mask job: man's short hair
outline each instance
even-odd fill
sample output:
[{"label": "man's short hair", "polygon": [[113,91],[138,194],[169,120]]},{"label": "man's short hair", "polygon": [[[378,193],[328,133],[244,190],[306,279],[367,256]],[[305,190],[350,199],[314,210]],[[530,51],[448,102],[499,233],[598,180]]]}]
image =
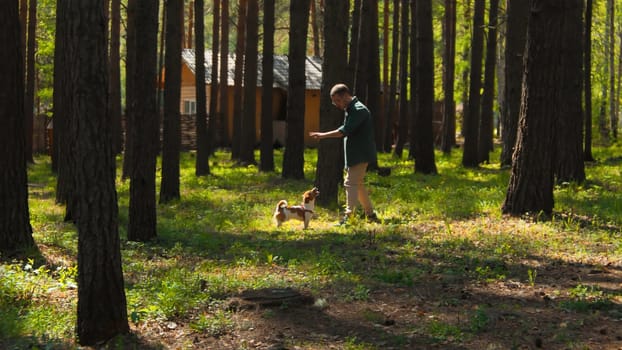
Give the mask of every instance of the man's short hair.
[{"label": "man's short hair", "polygon": [[349,88],[344,84],[342,83],[340,83],[335,85],[331,88],[330,95],[331,97],[335,95],[341,95],[346,94],[351,95]]}]

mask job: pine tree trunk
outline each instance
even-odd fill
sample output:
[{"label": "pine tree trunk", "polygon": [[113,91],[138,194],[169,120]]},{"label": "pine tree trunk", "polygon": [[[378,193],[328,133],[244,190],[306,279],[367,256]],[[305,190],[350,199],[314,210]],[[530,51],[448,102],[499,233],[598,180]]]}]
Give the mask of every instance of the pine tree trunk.
[{"label": "pine tree trunk", "polygon": [[159,126],[155,102],[156,88],[154,81],[157,74],[157,48],[158,4],[149,0],[130,0],[135,2],[134,22],[136,39],[134,46],[127,49],[135,52],[131,55],[135,60],[131,74],[132,84],[134,88],[133,96],[135,100],[129,101],[133,106],[128,122],[132,124],[129,129],[131,134],[130,139],[131,154],[130,167],[130,194],[128,240],[137,241],[147,241],[156,237],[156,200],[155,171],[159,142],[158,138]]},{"label": "pine tree trunk", "polygon": [[107,114],[108,75],[104,7],[106,0],[71,3],[70,24],[72,29],[70,44],[77,48],[74,64],[71,68],[73,72],[71,84],[75,97],[71,110],[72,118],[77,121],[77,134],[76,160],[81,166],[76,167],[76,191],[79,195],[80,214],[77,220],[78,236],[78,297],[76,334],[81,345],[96,345],[117,335],[129,332],[121,259],[118,220],[117,196],[115,186],[115,163],[111,140],[111,130]]},{"label": "pine tree trunk", "polygon": [[213,15],[212,38],[213,41],[212,48],[211,77],[210,90],[208,127],[209,149],[209,154],[213,154],[214,151],[217,144],[216,135],[216,131],[218,128],[218,121],[219,119],[217,110],[218,106],[219,88],[219,66],[220,30],[220,0],[213,0]]},{"label": "pine tree trunk", "polygon": [[478,163],[490,163],[489,154],[493,149],[493,110],[495,86],[496,57],[497,47],[497,24],[498,0],[490,0],[490,5],[488,27],[487,43],[485,63],[485,71],[481,110],[481,115],[479,127],[478,154]]},{"label": "pine tree trunk", "polygon": [[389,84],[390,80],[389,71],[389,42],[390,38],[389,25],[390,13],[389,0],[384,0],[383,5],[383,53],[382,76],[383,81],[382,94],[382,114],[377,115],[380,122],[380,129],[376,131],[380,133],[380,138],[377,142],[378,152],[386,152],[386,128],[390,126],[391,121],[388,113],[390,100]]},{"label": "pine tree trunk", "polygon": [[21,47],[18,3],[14,1],[0,2],[0,74],[3,78],[0,85],[0,146],[4,151],[0,155],[0,221],[0,252],[9,255],[17,250],[36,246],[33,239],[29,215],[27,177],[26,163],[24,158],[25,140],[25,128],[23,104],[24,96],[24,88],[23,73],[24,69],[23,52]]},{"label": "pine tree trunk", "polygon": [[443,56],[443,89],[444,93],[443,110],[443,117],[441,147],[443,153],[447,155],[451,153],[451,150],[456,143],[455,136],[456,124],[454,90],[455,70],[455,51],[456,29],[456,0],[445,0],[445,14],[443,30],[444,38],[443,36],[445,46]]},{"label": "pine tree trunk", "polygon": [[501,167],[508,167],[512,165],[512,157],[515,148],[518,126],[518,122],[520,110],[522,77],[523,73],[523,63],[526,39],[526,32],[529,7],[528,2],[521,0],[508,0],[507,5],[507,20],[505,62],[506,66],[505,71],[505,99],[506,103],[505,114],[501,116],[502,120],[502,150],[500,160]]},{"label": "pine tree trunk", "polygon": [[[342,83],[348,79],[347,62],[348,23],[342,19],[347,17],[349,10],[347,1],[327,1],[324,16],[324,33],[331,33],[330,40],[325,38],[324,44],[325,54],[322,64],[322,78],[320,110],[320,131],[327,131],[337,129],[343,119],[343,112],[331,105],[330,90],[336,83]],[[316,172],[315,186],[320,189],[321,194],[318,198],[318,204],[335,207],[338,202],[338,189],[343,177],[344,160],[342,139],[324,139],[320,141],[318,152],[318,160]]]},{"label": "pine tree trunk", "polygon": [[[256,104],[257,96],[256,92],[257,88],[258,54],[258,2],[249,0],[248,4],[246,18],[246,43],[244,57],[244,86],[243,109],[241,117],[240,163],[245,164],[256,164],[254,153],[254,149],[257,141],[256,134]],[[306,8],[308,14],[308,5]],[[290,81],[290,85],[294,83]]]},{"label": "pine tree trunk", "polygon": [[408,68],[408,57],[409,18],[409,7],[407,3],[403,3],[401,7],[400,26],[400,37],[399,68],[399,113],[397,131],[397,138],[394,151],[394,155],[400,158],[402,157],[403,149],[408,139],[409,123],[409,118],[410,114],[408,110],[407,88]]},{"label": "pine tree trunk", "polygon": [[110,34],[109,69],[109,94],[110,92],[109,101],[110,121],[111,125],[113,150],[114,154],[118,154],[122,151],[123,143],[122,118],[121,96],[120,59],[120,19],[121,15],[120,10],[120,0],[111,0],[111,6],[110,15],[111,19]]},{"label": "pine tree trunk", "polygon": [[355,82],[356,72],[358,60],[358,46],[360,34],[361,8],[363,0],[353,0],[353,5],[351,18],[352,24],[350,31],[350,37],[349,44],[350,46],[348,60],[348,79],[346,85],[350,86],[351,90],[355,88]]},{"label": "pine tree trunk", "polygon": [[417,32],[416,38],[417,42],[416,65],[417,76],[416,83],[417,100],[415,114],[416,134],[414,138],[415,145],[415,160],[414,169],[415,173],[432,174],[436,174],[437,170],[434,158],[434,146],[432,120],[433,120],[434,96],[434,45],[432,15],[432,0],[422,0],[417,2],[416,20],[415,18]]},{"label": "pine tree trunk", "polygon": [[399,44],[399,8],[401,1],[399,0],[394,0],[392,40],[392,46],[390,70],[390,84],[388,92],[388,105],[386,109],[387,119],[384,131],[384,145],[383,147],[385,152],[391,152],[394,140],[394,132],[397,132],[394,127],[395,119],[394,115],[395,113],[397,89],[397,74],[398,70]]},{"label": "pine tree trunk", "polygon": [[409,42],[409,64],[410,69],[408,73],[408,78],[410,83],[408,109],[409,120],[408,121],[409,129],[408,133],[409,137],[409,159],[415,159],[416,155],[416,148],[418,145],[418,139],[417,120],[418,116],[417,114],[418,92],[417,87],[419,83],[418,80],[417,62],[419,53],[419,43],[417,35],[417,18],[418,14],[416,1],[410,1],[408,5],[410,12],[410,17],[412,20],[409,36],[411,39]]},{"label": "pine tree trunk", "polygon": [[229,130],[229,93],[228,82],[229,70],[228,71],[229,60],[229,4],[228,0],[221,0],[222,14],[221,19],[221,33],[220,66],[220,75],[219,108],[219,128],[217,132],[219,136],[221,146],[226,146],[230,145]]},{"label": "pine tree trunk", "polygon": [[582,183],[585,179],[585,173],[582,144],[583,140],[583,115],[581,99],[583,83],[582,67],[583,51],[583,42],[575,39],[580,37],[583,26],[582,20],[583,14],[583,0],[567,0],[564,2],[565,12],[563,33],[564,37],[562,41],[563,63],[562,103],[559,104],[560,114],[555,129],[556,135],[555,176],[558,183],[573,182]]},{"label": "pine tree trunk", "polygon": [[166,77],[164,89],[164,112],[163,119],[161,181],[159,203],[165,203],[180,198],[180,160],[181,138],[180,110],[181,76],[181,52],[182,38],[181,34],[183,25],[181,18],[184,9],[182,1],[167,1],[165,7],[167,12],[165,42],[166,47],[165,54],[165,65]]},{"label": "pine tree trunk", "polygon": [[34,111],[35,81],[35,49],[36,37],[37,9],[37,0],[30,0],[29,2],[27,31],[28,31],[27,41],[26,76],[26,85],[24,105],[25,111],[25,119],[26,123],[25,127],[26,137],[25,152],[26,160],[30,163],[34,163],[33,154],[33,133]]},{"label": "pine tree trunk", "polygon": [[372,10],[371,8],[375,2],[371,0],[361,0],[361,10],[359,14],[359,21],[357,47],[357,54],[355,62],[354,60],[355,67],[354,71],[353,92],[363,103],[368,104],[368,88],[369,80],[370,60],[371,40],[372,32],[368,23],[372,23],[370,19]]},{"label": "pine tree trunk", "polygon": [[592,22],[592,11],[593,4],[592,0],[587,0],[586,3],[584,37],[584,43],[585,43],[583,67],[584,81],[584,92],[585,114],[584,119],[585,127],[584,150],[584,161],[594,161],[592,150],[592,105],[591,62],[592,42],[591,38]]},{"label": "pine tree trunk", "polygon": [[316,0],[310,0],[310,7],[311,25],[313,37],[313,55],[316,57],[321,57],[320,42],[320,33],[318,25],[318,18],[316,6]]},{"label": "pine tree trunk", "polygon": [[264,36],[263,45],[262,72],[261,135],[260,158],[260,170],[266,172],[274,171],[273,132],[273,118],[272,114],[273,104],[273,85],[274,79],[273,64],[274,58],[275,4],[274,0],[264,0],[264,13],[263,30]]},{"label": "pine tree trunk", "polygon": [[482,86],[482,65],[484,25],[485,0],[475,0],[474,5],[473,28],[473,34],[471,42],[471,53],[470,68],[469,89],[468,106],[465,110],[464,119],[464,145],[462,161],[462,165],[466,167],[475,167],[479,166],[478,157],[479,119],[480,119],[481,101],[480,91]]},{"label": "pine tree trunk", "polygon": [[197,103],[195,124],[197,141],[197,153],[195,163],[195,172],[196,176],[202,176],[210,174],[209,159],[209,141],[207,127],[208,119],[207,115],[206,96],[205,68],[204,27],[204,16],[203,12],[204,4],[204,0],[195,0],[194,5],[196,9],[197,17],[195,23],[195,36],[196,40],[195,47],[195,94]]},{"label": "pine tree trunk", "polygon": [[237,36],[235,56],[234,83],[233,123],[232,136],[232,159],[236,160],[240,159],[242,107],[243,99],[244,95],[242,90],[244,70],[245,34],[246,36],[246,20],[247,0],[239,0],[239,7],[237,31]]},{"label": "pine tree trunk", "polygon": [[287,127],[286,146],[283,159],[282,176],[285,178],[300,179],[304,179],[304,126],[305,104],[305,83],[306,79],[305,75],[307,31],[309,16],[309,0],[303,0],[290,3],[290,21],[289,60],[289,79],[287,103]]},{"label": "pine tree trunk", "polygon": [[524,79],[518,135],[510,179],[505,201],[502,208],[503,214],[519,215],[527,213],[551,215],[554,203],[553,195],[554,177],[553,170],[556,120],[561,117],[559,107],[562,102],[563,77],[565,69],[563,65],[564,18],[565,12],[564,3],[569,0],[534,0],[531,7],[528,25],[526,56],[524,71]]}]

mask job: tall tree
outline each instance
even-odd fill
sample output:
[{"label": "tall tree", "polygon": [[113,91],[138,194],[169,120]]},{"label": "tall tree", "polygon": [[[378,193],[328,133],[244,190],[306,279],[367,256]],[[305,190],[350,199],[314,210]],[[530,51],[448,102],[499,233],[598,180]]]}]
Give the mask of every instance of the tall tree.
[{"label": "tall tree", "polygon": [[24,157],[25,143],[25,127],[23,103],[24,97],[24,86],[23,73],[24,69],[23,52],[21,46],[18,1],[2,1],[0,5],[0,74],[3,78],[0,84],[0,144],[4,150],[0,156],[0,221],[0,252],[9,253],[15,250],[34,246],[29,214],[26,161]]},{"label": "tall tree", "polygon": [[615,110],[615,99],[616,95],[615,90],[615,26],[615,0],[607,0],[607,31],[606,29],[607,37],[607,55],[608,75],[609,101],[608,109],[609,109],[611,135],[613,140],[617,140],[618,119]]},{"label": "tall tree", "polygon": [[126,11],[126,62],[125,67],[126,71],[125,90],[125,99],[126,103],[125,112],[125,140],[124,153],[122,169],[122,178],[126,179],[130,177],[131,167],[130,161],[134,158],[133,153],[134,149],[131,146],[133,133],[132,128],[134,124],[132,120],[134,113],[134,103],[136,100],[134,82],[134,74],[136,62],[136,51],[135,47],[138,41],[136,23],[137,0],[128,0]]},{"label": "tall tree", "polygon": [[30,0],[29,2],[28,15],[27,36],[26,75],[26,85],[24,101],[26,127],[25,131],[26,133],[25,155],[28,162],[33,163],[33,132],[35,85],[35,64],[36,34],[37,12],[37,0]]},{"label": "tall tree", "polygon": [[195,27],[195,36],[196,40],[195,45],[195,95],[197,100],[196,111],[196,120],[195,124],[197,141],[197,153],[195,163],[195,172],[196,176],[202,176],[210,174],[209,161],[209,136],[208,136],[206,96],[205,68],[204,27],[204,0],[195,0],[194,4],[196,16]]},{"label": "tall tree", "polygon": [[444,43],[443,60],[443,90],[444,94],[443,109],[441,148],[444,154],[450,154],[452,147],[456,144],[455,133],[456,120],[455,115],[454,85],[455,75],[455,57],[456,35],[456,0],[445,0],[445,8],[443,24],[443,39]]},{"label": "tall tree", "polygon": [[80,345],[94,345],[120,334],[129,332],[121,260],[118,219],[117,196],[115,186],[115,163],[110,134],[111,130],[107,117],[108,92],[106,39],[107,35],[104,12],[105,0],[96,0],[88,2],[71,2],[70,27],[76,29],[70,32],[70,45],[76,48],[71,83],[75,98],[71,107],[72,120],[77,121],[77,131],[76,164],[82,164],[76,168],[76,191],[79,195],[80,214],[77,219],[78,237],[78,299],[76,332]]},{"label": "tall tree", "polygon": [[[382,137],[381,102],[380,71],[380,59],[378,47],[380,47],[379,36],[379,29],[378,25],[371,25],[369,29],[369,44],[368,57],[369,63],[367,89],[367,100],[366,104],[372,115],[374,122],[375,141],[377,145],[382,141]],[[369,12],[369,23],[379,23],[378,6],[378,1],[370,1]],[[370,168],[377,168],[378,164],[370,164]]]},{"label": "tall tree", "polygon": [[319,18],[317,11],[316,0],[310,0],[310,11],[311,23],[313,38],[313,55],[317,57],[321,57],[320,45],[320,41],[321,41],[319,28],[318,24]]},{"label": "tall tree", "polygon": [[[335,84],[348,80],[347,61],[348,23],[342,19],[347,18],[349,10],[349,1],[327,1],[325,5],[323,28],[325,33],[330,33],[330,36],[324,36],[324,45],[325,53],[322,65],[322,75],[320,109],[320,130],[333,130],[341,125],[343,113],[331,105],[330,90]],[[338,186],[343,177],[344,158],[343,153],[343,140],[336,138],[321,140],[318,149],[318,159],[315,180],[315,186],[321,189],[321,195],[318,199],[318,203],[327,206],[336,206],[338,199]]]},{"label": "tall tree", "polygon": [[[418,92],[417,88],[418,84],[418,78],[417,65],[419,41],[417,38],[417,21],[418,11],[416,1],[409,1],[408,6],[410,10],[410,17],[412,20],[410,27],[409,37],[412,38],[409,42],[409,63],[410,69],[408,73],[408,80],[410,85],[409,94],[408,110],[409,120],[408,122],[409,126],[408,136],[409,134],[409,153],[408,157],[411,159],[415,159],[416,153],[415,148],[417,147],[419,140],[417,142],[418,132],[422,130],[417,130],[418,125],[416,120],[418,117],[416,110],[418,101]],[[425,4],[422,6],[425,8]]]},{"label": "tall tree", "polygon": [[219,107],[219,128],[217,132],[220,140],[220,144],[224,146],[230,144],[228,129],[229,113],[229,97],[228,80],[229,72],[228,68],[229,62],[229,0],[221,0],[222,13],[221,18],[221,43],[220,56],[220,70]]},{"label": "tall tree", "polygon": [[237,36],[236,42],[235,57],[234,79],[233,116],[232,143],[232,159],[240,160],[241,133],[242,105],[244,96],[242,88],[243,83],[244,69],[245,36],[246,34],[246,22],[247,0],[239,0],[238,11]]},{"label": "tall tree", "polygon": [[109,56],[109,109],[112,134],[113,153],[117,154],[121,152],[123,143],[122,128],[121,91],[120,62],[120,31],[121,19],[120,0],[111,0],[110,19],[111,17]]},{"label": "tall tree", "polygon": [[560,113],[555,126],[556,138],[555,136],[556,148],[554,170],[557,183],[570,182],[582,183],[585,179],[584,157],[582,144],[583,140],[583,115],[581,99],[582,95],[583,79],[582,71],[583,45],[582,41],[576,39],[581,37],[583,25],[582,21],[583,15],[583,0],[567,0],[565,4],[562,50],[563,81],[561,85],[562,100],[559,106]]},{"label": "tall tree", "polygon": [[134,99],[127,102],[132,105],[128,118],[130,136],[128,148],[132,149],[130,153],[131,158],[129,163],[130,191],[128,240],[137,241],[147,241],[157,236],[156,225],[156,188],[155,184],[156,158],[158,151],[158,141],[159,125],[155,100],[156,95],[157,53],[158,3],[148,0],[130,0],[128,6],[134,6],[133,18],[135,40],[127,47],[134,52],[128,55],[134,59],[128,79],[132,80],[131,85],[134,90],[130,96]]},{"label": "tall tree", "polygon": [[481,105],[481,110],[479,128],[478,151],[478,163],[490,163],[489,154],[493,149],[493,131],[494,126],[493,115],[493,110],[495,86],[496,57],[497,51],[497,24],[498,0],[490,0],[487,42],[483,90]]},{"label": "tall tree", "polygon": [[167,0],[165,11],[167,15],[165,37],[165,62],[166,78],[164,88],[164,109],[163,120],[161,177],[160,196],[159,203],[165,203],[180,198],[180,160],[181,138],[180,107],[181,81],[181,71],[182,31],[183,25],[182,18],[184,7],[183,1],[177,0]]},{"label": "tall tree", "polygon": [[357,49],[356,59],[354,62],[354,74],[353,91],[360,100],[365,103],[368,103],[368,92],[367,90],[369,81],[370,59],[369,53],[372,47],[371,44],[371,34],[372,36],[371,26],[366,24],[370,23],[372,9],[373,5],[377,6],[377,2],[373,0],[361,0],[359,18],[358,35],[356,41],[356,51]]},{"label": "tall tree", "polygon": [[400,0],[394,0],[393,5],[393,18],[392,41],[390,79],[387,102],[387,120],[385,126],[384,146],[383,147],[385,152],[390,152],[394,141],[394,118],[396,102],[397,88],[398,59],[399,55],[399,14]]},{"label": "tall tree", "polygon": [[350,35],[348,57],[348,76],[347,85],[351,87],[351,89],[355,89],[355,80],[358,58],[358,45],[360,33],[361,8],[363,0],[354,0],[353,3],[351,18],[352,25],[350,31]]},{"label": "tall tree", "polygon": [[287,127],[286,146],[283,159],[282,176],[285,178],[304,179],[304,129],[305,99],[306,79],[305,75],[307,32],[309,16],[309,0],[290,2],[290,23],[288,88],[287,109]]},{"label": "tall tree", "polygon": [[464,145],[462,161],[462,165],[466,167],[476,167],[479,165],[477,152],[478,146],[479,122],[481,102],[480,92],[482,84],[481,78],[482,72],[482,65],[483,47],[485,0],[475,0],[474,5],[473,25],[471,43],[470,75],[468,105],[465,110],[464,121]]},{"label": "tall tree", "polygon": [[592,66],[591,62],[592,42],[591,38],[592,26],[593,0],[587,0],[586,2],[585,19],[584,32],[583,36],[585,45],[584,52],[583,68],[584,80],[584,101],[585,105],[584,114],[585,131],[584,146],[584,161],[594,161],[592,150],[592,94],[591,71]]},{"label": "tall tree", "polygon": [[507,15],[506,38],[505,61],[505,100],[506,102],[501,124],[502,128],[501,136],[502,142],[502,148],[500,162],[501,167],[509,167],[512,163],[512,157],[515,147],[517,134],[521,100],[521,91],[523,68],[523,63],[526,39],[526,34],[527,22],[529,14],[529,2],[521,0],[508,0],[506,11]]},{"label": "tall tree", "polygon": [[565,70],[563,66],[564,17],[568,0],[533,0],[528,22],[526,54],[518,136],[514,154],[511,174],[506,196],[502,209],[504,214],[519,215],[526,213],[551,214],[554,203],[553,195],[554,177],[553,165],[555,149],[554,145],[556,121],[560,116],[560,108]]},{"label": "tall tree", "polygon": [[75,172],[76,166],[75,162],[77,131],[73,125],[77,125],[76,121],[72,120],[71,108],[75,96],[72,89],[72,70],[69,68],[74,66],[74,60],[77,55],[75,51],[76,47],[70,45],[71,39],[71,9],[68,1],[59,1],[56,5],[56,33],[54,53],[54,144],[57,145],[54,150],[58,157],[58,164],[57,168],[58,174],[56,181],[56,203],[65,204],[65,221],[74,220],[77,216],[77,204],[75,200]]},{"label": "tall tree", "polygon": [[432,123],[434,110],[434,59],[433,54],[434,50],[433,39],[432,8],[432,0],[422,0],[417,2],[416,21],[416,38],[417,42],[416,63],[416,88],[417,96],[415,112],[415,129],[414,142],[416,143],[415,152],[415,165],[414,169],[415,173],[432,174],[437,173],[434,157],[434,151],[433,128]]},{"label": "tall tree", "polygon": [[383,0],[383,41],[382,80],[383,78],[382,95],[383,101],[382,103],[383,109],[377,118],[380,122],[380,127],[376,134],[380,133],[380,139],[376,139],[377,149],[378,152],[385,152],[386,129],[390,122],[390,119],[388,113],[388,105],[390,102],[389,83],[390,85],[389,64],[390,64],[389,57],[389,49],[390,33],[389,29],[390,15],[390,0]]},{"label": "tall tree", "polygon": [[241,125],[240,162],[243,164],[255,164],[254,150],[256,142],[256,100],[258,57],[258,19],[259,11],[257,1],[249,1],[247,5],[246,22],[246,41],[244,59],[244,86],[243,109]]},{"label": "tall tree", "polygon": [[274,0],[264,0],[264,13],[263,28],[264,38],[263,43],[262,74],[261,133],[260,158],[260,171],[274,171],[273,132],[272,128],[273,124],[272,110],[273,104],[273,88],[274,76],[273,67],[274,55],[275,5]]},{"label": "tall tree", "polygon": [[210,88],[208,133],[210,148],[209,153],[213,154],[216,144],[216,130],[218,127],[218,114],[217,110],[218,106],[219,86],[219,74],[220,24],[220,8],[221,4],[220,0],[213,0],[213,7],[212,46],[212,54]]},{"label": "tall tree", "polygon": [[408,108],[408,58],[409,28],[409,8],[408,3],[403,3],[401,7],[400,41],[399,62],[399,114],[397,132],[397,138],[394,153],[397,157],[401,157],[405,143],[408,139],[409,124],[410,114]]}]

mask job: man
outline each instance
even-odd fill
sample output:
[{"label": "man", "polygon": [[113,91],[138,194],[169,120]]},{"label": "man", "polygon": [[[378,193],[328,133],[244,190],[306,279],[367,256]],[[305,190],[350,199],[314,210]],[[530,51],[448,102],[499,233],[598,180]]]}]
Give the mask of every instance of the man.
[{"label": "man", "polygon": [[326,132],[309,132],[310,136],[316,139],[333,138],[344,138],[344,147],[346,176],[344,182],[344,186],[346,190],[346,204],[345,215],[339,224],[345,224],[359,203],[362,205],[366,218],[370,221],[377,222],[379,221],[373,209],[364,181],[368,164],[377,161],[372,118],[368,108],[353,95],[346,85],[340,83],[332,87],[330,94],[333,105],[345,113],[344,123],[337,129]]}]

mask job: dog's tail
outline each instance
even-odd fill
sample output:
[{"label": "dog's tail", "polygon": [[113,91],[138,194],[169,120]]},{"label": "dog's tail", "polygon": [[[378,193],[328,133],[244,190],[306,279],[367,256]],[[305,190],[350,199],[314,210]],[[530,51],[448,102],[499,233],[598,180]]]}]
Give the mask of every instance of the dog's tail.
[{"label": "dog's tail", "polygon": [[288,206],[288,204],[286,200],[281,200],[277,203],[276,207],[276,211],[279,211],[280,209]]}]

